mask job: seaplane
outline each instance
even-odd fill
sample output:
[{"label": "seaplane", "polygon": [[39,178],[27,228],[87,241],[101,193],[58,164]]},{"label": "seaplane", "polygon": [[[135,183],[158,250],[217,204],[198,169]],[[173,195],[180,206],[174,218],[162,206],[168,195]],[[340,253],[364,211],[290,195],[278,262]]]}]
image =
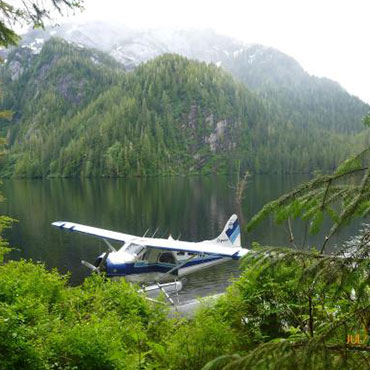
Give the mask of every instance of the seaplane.
[{"label": "seaplane", "polygon": [[[97,273],[105,273],[107,277],[115,278],[124,277],[127,281],[135,283],[155,283],[142,289],[146,292],[160,289],[173,304],[168,292],[179,291],[182,287],[182,282],[177,279],[200,270],[228,261],[232,259],[237,260],[247,254],[249,250],[241,247],[240,226],[237,217],[234,213],[229,219],[220,235],[214,239],[195,242],[176,240],[170,235],[167,239],[151,237],[142,237],[64,221],[56,221],[51,224],[56,227],[71,232],[81,233],[102,239],[107,246],[107,250],[98,257],[94,264],[82,260],[83,265]],[[110,242],[118,242],[124,244],[117,250]],[[167,284],[162,282],[174,279],[176,280]]]}]

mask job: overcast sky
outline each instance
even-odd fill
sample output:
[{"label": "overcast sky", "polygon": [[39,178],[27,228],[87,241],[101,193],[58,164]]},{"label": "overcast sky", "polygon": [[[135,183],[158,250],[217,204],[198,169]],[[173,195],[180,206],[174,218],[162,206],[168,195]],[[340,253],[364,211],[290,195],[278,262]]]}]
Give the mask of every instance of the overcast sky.
[{"label": "overcast sky", "polygon": [[370,103],[370,0],[222,0],[103,0],[85,0],[85,12],[76,19],[87,20],[115,20],[132,27],[156,28],[161,27],[212,28],[218,33],[229,35],[248,43],[259,43],[276,48],[293,57],[311,74],[328,77],[338,82],[351,93]]}]

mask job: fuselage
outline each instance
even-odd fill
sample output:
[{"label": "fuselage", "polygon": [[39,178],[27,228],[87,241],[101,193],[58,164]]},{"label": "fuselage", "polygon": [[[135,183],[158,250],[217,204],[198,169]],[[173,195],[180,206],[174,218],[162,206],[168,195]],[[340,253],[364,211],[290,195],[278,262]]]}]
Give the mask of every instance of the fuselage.
[{"label": "fuselage", "polygon": [[122,247],[119,251],[110,253],[107,259],[105,267],[105,272],[108,277],[124,277],[129,281],[137,282],[150,281],[155,281],[167,274],[169,280],[174,278],[168,272],[172,269],[174,275],[181,277],[199,270],[213,266],[231,260],[229,258],[214,254],[210,255],[202,255],[185,252],[166,251],[140,246],[131,246],[128,248]]}]

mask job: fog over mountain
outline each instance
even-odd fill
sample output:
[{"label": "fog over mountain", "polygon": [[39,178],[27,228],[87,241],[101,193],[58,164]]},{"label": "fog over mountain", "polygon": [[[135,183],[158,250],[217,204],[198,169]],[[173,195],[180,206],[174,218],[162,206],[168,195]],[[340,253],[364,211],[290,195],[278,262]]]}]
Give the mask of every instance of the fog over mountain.
[{"label": "fog over mountain", "polygon": [[52,37],[59,37],[79,45],[101,50],[109,54],[125,65],[127,69],[131,69],[143,62],[165,53],[176,53],[187,57],[217,64],[229,58],[252,46],[226,36],[218,35],[213,30],[158,29],[144,30],[136,30],[122,25],[102,22],[88,22],[80,24],[70,23],[63,24],[59,27],[49,27],[44,30],[32,30],[24,35],[21,45],[31,47],[35,53],[39,52],[43,42]]}]

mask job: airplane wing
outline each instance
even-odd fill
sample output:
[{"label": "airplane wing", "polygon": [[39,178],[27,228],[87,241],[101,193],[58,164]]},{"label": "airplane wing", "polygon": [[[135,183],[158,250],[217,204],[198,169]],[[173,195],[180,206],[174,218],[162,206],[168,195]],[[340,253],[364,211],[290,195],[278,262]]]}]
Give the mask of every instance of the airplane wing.
[{"label": "airplane wing", "polygon": [[75,223],[68,222],[62,221],[52,222],[52,225],[65,230],[72,232],[77,232],[89,235],[98,237],[103,239],[107,239],[115,241],[124,242],[124,243],[129,242],[136,238],[135,236],[131,235],[99,228],[92,227]]},{"label": "airplane wing", "polygon": [[92,227],[75,223],[60,221],[52,222],[52,225],[71,232],[77,232],[105,239],[127,243],[135,243],[135,244],[157,249],[177,251],[199,254],[213,254],[233,258],[239,258],[247,253],[248,250],[243,248],[237,247],[233,248],[222,246],[211,241],[195,242],[178,241],[171,239],[151,238],[139,237],[128,234]]}]

